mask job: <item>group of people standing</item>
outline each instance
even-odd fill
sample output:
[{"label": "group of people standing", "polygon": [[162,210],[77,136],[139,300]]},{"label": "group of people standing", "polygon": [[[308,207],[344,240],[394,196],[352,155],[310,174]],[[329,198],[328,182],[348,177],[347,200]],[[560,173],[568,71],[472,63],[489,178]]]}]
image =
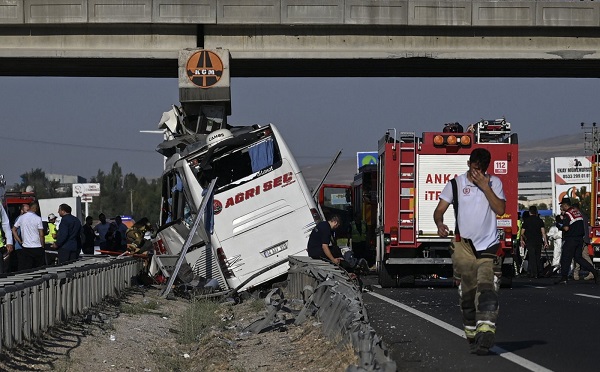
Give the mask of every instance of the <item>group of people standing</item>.
[{"label": "group of people standing", "polygon": [[[561,201],[561,215],[557,215],[556,220],[556,226],[562,233],[562,244],[560,258],[560,272],[561,276],[556,284],[566,284],[568,280],[572,261],[574,260],[575,265],[579,264],[580,268],[587,271],[592,274],[596,284],[600,284],[600,279],[599,274],[589,259],[585,260],[583,257],[584,248],[587,253],[587,247],[590,242],[589,225],[589,219],[579,210],[578,205],[572,204],[568,197],[564,197]],[[579,270],[577,267],[577,274]]]},{"label": "group of people standing", "polygon": [[[541,259],[542,252],[542,248],[547,249],[548,247],[548,237],[546,233],[544,222],[538,215],[538,210],[536,206],[530,206],[528,211],[524,214],[518,235],[520,248],[521,247],[524,252],[526,251],[528,264],[528,276],[532,278],[539,278],[543,276],[543,267]],[[527,247],[525,251],[525,246]]]},{"label": "group of people standing", "polygon": [[144,237],[146,232],[153,230],[147,218],[143,218],[130,229],[122,222],[121,216],[117,216],[110,223],[102,212],[99,216],[99,223],[94,226],[92,216],[87,216],[83,226],[77,217],[72,215],[72,208],[66,204],[61,204],[58,208],[57,212],[60,217],[60,225],[56,224],[57,216],[53,213],[49,213],[47,226],[42,220],[38,202],[21,205],[20,213],[11,228],[9,218],[4,208],[0,206],[0,216],[3,234],[0,240],[0,251],[4,255],[0,261],[0,273],[27,270],[57,263],[63,263],[79,259],[80,253],[93,255],[96,245],[103,251],[114,251],[123,252],[129,250],[135,253],[146,252],[152,249],[151,242]]},{"label": "group of people standing", "polygon": [[2,261],[1,272],[7,271],[8,258],[16,259],[16,270],[20,271],[45,266],[47,262],[45,251],[47,247],[57,252],[58,262],[65,262],[73,260],[79,256],[81,224],[77,218],[71,215],[72,209],[68,204],[61,204],[57,211],[61,219],[61,228],[57,230],[53,222],[57,219],[54,214],[50,214],[48,231],[45,231],[44,225],[39,214],[39,206],[37,202],[21,205],[20,213],[11,229],[8,216],[2,206],[3,245],[6,249],[6,255]]},{"label": "group of people standing", "polygon": [[[99,213],[99,223],[93,227],[92,231],[96,239],[95,243],[101,251],[125,251],[127,243],[126,239],[127,227],[122,221],[121,216],[116,216],[112,222],[108,222],[106,217],[103,213]],[[92,220],[89,224],[91,229]]]},{"label": "group of people standing", "polygon": [[[572,264],[574,260],[573,273],[573,279],[579,280],[579,271],[583,269],[589,273],[584,279],[589,280],[593,279],[598,283],[600,279],[597,271],[594,267],[587,251],[590,242],[589,229],[589,222],[587,216],[581,212],[579,204],[571,202],[570,198],[564,196],[560,202],[561,214],[556,216],[556,224],[546,232],[543,220],[539,218],[537,208],[533,206],[523,213],[518,238],[520,242],[521,251],[527,252],[528,268],[528,277],[537,278],[560,272],[560,278],[555,284],[566,284],[569,278]],[[545,275],[541,257],[542,248],[548,248],[550,239],[552,239],[554,248],[553,252],[552,271],[547,271]]]}]

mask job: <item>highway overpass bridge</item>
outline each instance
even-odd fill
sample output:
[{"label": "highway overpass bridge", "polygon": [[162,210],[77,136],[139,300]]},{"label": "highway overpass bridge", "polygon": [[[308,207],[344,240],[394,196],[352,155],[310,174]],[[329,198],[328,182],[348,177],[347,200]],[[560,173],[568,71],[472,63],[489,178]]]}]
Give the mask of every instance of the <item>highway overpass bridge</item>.
[{"label": "highway overpass bridge", "polygon": [[598,77],[600,73],[600,1],[510,0],[503,1],[419,0],[0,0],[0,76],[92,76],[177,77],[178,51],[187,48],[225,48],[231,51],[231,75],[235,77],[373,76],[474,77]]}]

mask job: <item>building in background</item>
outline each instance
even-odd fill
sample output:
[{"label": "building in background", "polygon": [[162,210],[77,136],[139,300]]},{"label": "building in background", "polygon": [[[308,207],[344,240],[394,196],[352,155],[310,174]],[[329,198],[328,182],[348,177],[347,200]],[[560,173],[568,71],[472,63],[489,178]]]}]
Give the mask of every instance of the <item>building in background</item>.
[{"label": "building in background", "polygon": [[528,172],[519,172],[519,180],[518,187],[519,203],[527,207],[533,204],[538,205],[542,203],[546,204],[550,208],[552,208],[552,185],[550,172],[540,172],[530,171]]},{"label": "building in background", "polygon": [[86,183],[87,179],[77,175],[72,175],[50,174],[46,173],[46,177],[49,181],[54,182],[58,182],[58,186],[54,191],[61,192],[68,192],[70,188],[73,184],[82,183]]}]

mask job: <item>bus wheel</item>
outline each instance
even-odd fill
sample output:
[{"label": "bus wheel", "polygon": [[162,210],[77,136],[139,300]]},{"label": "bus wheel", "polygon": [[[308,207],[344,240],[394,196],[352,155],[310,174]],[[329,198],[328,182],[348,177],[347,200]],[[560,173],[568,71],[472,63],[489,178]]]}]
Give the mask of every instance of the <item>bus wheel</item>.
[{"label": "bus wheel", "polygon": [[378,277],[378,281],[382,288],[386,288],[395,287],[396,285],[396,279],[395,275],[390,275],[387,265],[382,262],[380,262],[379,267]]}]

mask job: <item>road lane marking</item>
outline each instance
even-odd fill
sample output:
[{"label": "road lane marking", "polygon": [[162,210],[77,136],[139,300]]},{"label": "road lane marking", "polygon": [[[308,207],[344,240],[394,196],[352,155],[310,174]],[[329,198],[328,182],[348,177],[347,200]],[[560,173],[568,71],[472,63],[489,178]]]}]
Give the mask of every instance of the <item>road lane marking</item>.
[{"label": "road lane marking", "polygon": [[600,296],[591,295],[580,293],[574,293],[574,295],[586,297],[598,299],[600,299]]},{"label": "road lane marking", "polygon": [[[466,337],[463,330],[453,326],[427,314],[394,300],[374,292],[367,293],[404,310],[412,314],[422,318],[458,336],[466,339]],[[528,370],[536,372],[551,372],[553,371],[531,361],[499,347],[495,346],[490,349],[490,351]]]},{"label": "road lane marking", "polygon": [[526,285],[523,286],[525,287],[537,289],[546,289],[549,287],[542,286]]}]

